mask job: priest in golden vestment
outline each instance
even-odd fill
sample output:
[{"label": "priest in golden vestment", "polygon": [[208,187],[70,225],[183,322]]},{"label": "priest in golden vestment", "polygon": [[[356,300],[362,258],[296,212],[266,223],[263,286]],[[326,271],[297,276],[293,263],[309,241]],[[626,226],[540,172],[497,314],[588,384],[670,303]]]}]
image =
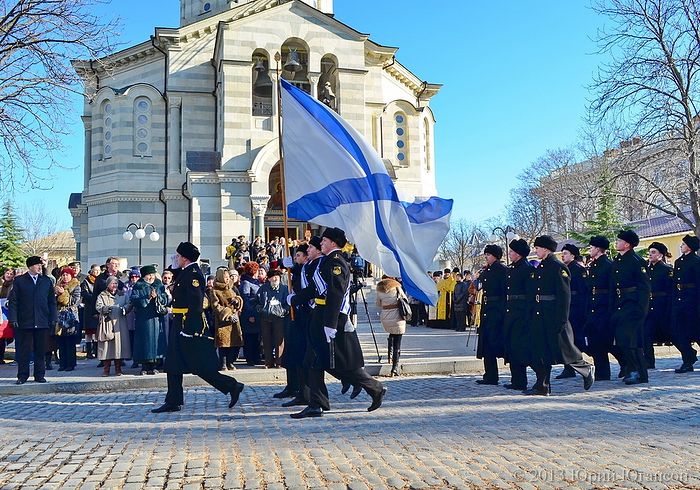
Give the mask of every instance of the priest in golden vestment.
[{"label": "priest in golden vestment", "polygon": [[434,318],[429,318],[429,326],[436,328],[452,328],[452,302],[454,291],[456,284],[456,279],[449,269],[445,269],[442,279],[438,280],[436,284],[439,296],[437,304],[434,308]]}]

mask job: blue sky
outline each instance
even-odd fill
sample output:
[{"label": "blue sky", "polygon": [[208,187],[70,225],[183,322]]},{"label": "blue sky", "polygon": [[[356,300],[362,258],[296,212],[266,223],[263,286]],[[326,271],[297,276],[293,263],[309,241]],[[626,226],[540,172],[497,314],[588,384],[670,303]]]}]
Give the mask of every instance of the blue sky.
[{"label": "blue sky", "polygon": [[[586,88],[600,60],[592,39],[604,20],[588,8],[588,1],[539,0],[533,3],[520,0],[450,0],[438,1],[404,0],[334,0],[336,17],[381,44],[399,47],[397,59],[422,79],[445,86],[431,102],[437,120],[435,145],[438,193],[443,197],[455,199],[453,218],[480,221],[503,213],[510,188],[515,187],[517,174],[548,149],[568,146],[575,142],[589,94]],[[70,228],[71,220],[67,207],[69,193],[82,191],[83,144],[80,101],[76,100],[73,111],[67,116],[74,134],[65,139],[64,165],[75,169],[57,171],[51,190],[28,193],[19,190],[14,197],[19,204],[40,198],[49,210],[56,213],[63,228]],[[174,27],[179,26],[179,2],[175,0],[118,0],[100,8],[106,17],[121,17],[123,29],[121,42],[128,46],[149,38],[155,26]]]}]

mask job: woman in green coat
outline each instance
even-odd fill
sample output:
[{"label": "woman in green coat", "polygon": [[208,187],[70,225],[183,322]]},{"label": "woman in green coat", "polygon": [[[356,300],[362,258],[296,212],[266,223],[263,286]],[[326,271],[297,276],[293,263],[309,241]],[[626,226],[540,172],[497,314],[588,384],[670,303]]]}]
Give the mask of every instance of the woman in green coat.
[{"label": "woman in green coat", "polygon": [[133,350],[133,360],[142,366],[141,374],[156,375],[155,365],[158,360],[164,357],[166,347],[164,331],[161,326],[160,316],[164,313],[168,300],[164,286],[160,280],[156,278],[156,270],[154,266],[143,266],[141,270],[141,278],[134,286],[130,297],[130,301],[134,308],[135,314],[135,330]]}]

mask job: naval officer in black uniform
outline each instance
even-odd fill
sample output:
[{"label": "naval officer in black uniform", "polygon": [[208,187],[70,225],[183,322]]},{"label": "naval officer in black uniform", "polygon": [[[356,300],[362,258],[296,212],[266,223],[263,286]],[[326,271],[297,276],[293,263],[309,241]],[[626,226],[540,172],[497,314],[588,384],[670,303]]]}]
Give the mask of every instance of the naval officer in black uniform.
[{"label": "naval officer in black uniform", "polygon": [[674,295],[672,301],[672,333],[673,343],[682,355],[682,365],[674,371],[680,374],[694,371],[694,365],[697,360],[697,352],[692,347],[692,342],[700,342],[700,257],[696,254],[700,246],[700,239],[695,236],[686,235],[682,240],[681,249],[681,256],[674,262]]},{"label": "naval officer in black uniform", "polygon": [[176,277],[172,292],[172,305],[173,319],[170,325],[168,348],[165,363],[168,387],[165,402],[161,407],[152,410],[153,413],[179,412],[184,402],[182,382],[184,373],[196,374],[219,391],[230,396],[229,408],[233,407],[237,402],[244,385],[232,377],[218,373],[218,358],[213,339],[210,335],[203,314],[204,293],[206,282],[197,262],[200,253],[197,247],[189,242],[181,242],[177,249],[176,257],[180,270]]},{"label": "naval officer in black uniform", "polygon": [[666,258],[669,254],[667,246],[660,242],[652,242],[649,246],[649,261],[646,268],[647,274],[650,280],[651,292],[649,310],[645,324],[645,358],[648,368],[655,369],[654,343],[662,344],[671,342],[671,300],[673,292],[673,267],[666,262]]},{"label": "naval officer in black uniform", "polygon": [[[357,334],[348,318],[350,307],[349,301],[350,269],[340,249],[348,243],[344,231],[337,228],[327,228],[322,235],[321,250],[324,255],[313,277],[313,282],[316,294],[314,301],[315,305],[309,329],[309,346],[313,358],[308,371],[308,381],[310,394],[308,406],[300,412],[291,414],[291,418],[321,417],[324,409],[330,409],[327,389],[324,379],[325,370],[337,378],[344,380],[355,386],[361,386],[373,399],[368,411],[374,411],[381,406],[386,390],[381,383],[365,373],[363,355]],[[291,305],[295,306],[306,298],[290,296]]]}]

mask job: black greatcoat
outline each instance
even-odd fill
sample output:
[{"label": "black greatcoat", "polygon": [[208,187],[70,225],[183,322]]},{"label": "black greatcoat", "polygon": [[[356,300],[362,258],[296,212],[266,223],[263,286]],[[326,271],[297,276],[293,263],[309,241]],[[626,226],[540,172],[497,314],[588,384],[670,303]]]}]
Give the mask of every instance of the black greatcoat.
[{"label": "black greatcoat", "polygon": [[576,347],[580,350],[585,350],[586,345],[585,336],[585,330],[586,310],[589,300],[589,290],[586,281],[586,269],[579,263],[575,261],[568,265],[571,275],[571,300],[569,316],[569,321],[572,327]]},{"label": "black greatcoat", "polygon": [[508,268],[502,262],[498,261],[486,267],[479,277],[483,290],[482,303],[477,351],[477,359],[486,356],[505,357],[505,336],[504,327],[506,307],[507,281]]},{"label": "black greatcoat", "polygon": [[533,311],[531,327],[532,337],[532,362],[536,365],[570,364],[581,360],[581,352],[574,346],[573,333],[568,319],[571,295],[570,284],[570,273],[567,267],[550,253],[534,270],[534,286],[535,300],[533,304]]},{"label": "black greatcoat", "polygon": [[[335,369],[339,371],[352,371],[364,366],[364,360],[359,340],[356,331],[346,332],[345,327],[349,320],[347,314],[340,311],[348,300],[349,285],[351,276],[349,267],[340,250],[335,250],[321,259],[312,282],[316,291],[316,299],[326,304],[315,304],[309,329],[309,345],[313,351],[314,357],[312,364],[314,368],[319,369],[330,370],[330,347],[325,336],[324,327],[337,329],[334,341]],[[306,298],[304,294],[294,296],[292,302],[295,306]],[[325,286],[325,290],[319,289]]]},{"label": "black greatcoat", "polygon": [[650,290],[650,283],[646,271],[644,260],[632,250],[624,254],[618,254],[613,262],[613,269],[611,277],[611,286],[613,301],[611,324],[614,328],[615,344],[622,348],[644,348],[644,324],[649,306]]},{"label": "black greatcoat", "polygon": [[590,354],[597,352],[608,352],[612,346],[614,332],[610,327],[611,302],[610,287],[612,268],[612,262],[606,254],[593,260],[589,263],[586,280],[590,294],[586,312],[586,317],[584,330],[586,342],[586,352]]},{"label": "black greatcoat", "polygon": [[[198,264],[194,263],[181,270],[178,275],[173,288],[172,295],[173,320],[171,321],[167,354],[165,363],[166,369],[169,373],[179,373],[205,374],[218,372],[218,357],[213,339],[209,335],[203,310],[204,293],[206,282]],[[177,314],[177,310],[187,308],[187,313]],[[181,336],[181,332],[192,337]]]},{"label": "black greatcoat", "polygon": [[649,309],[645,324],[645,333],[649,334],[653,342],[658,343],[665,343],[671,341],[671,302],[673,291],[673,268],[668,264],[664,262],[658,262],[655,264],[647,264],[647,274],[650,280],[651,290],[651,295]]},{"label": "black greatcoat", "polygon": [[507,273],[507,303],[505,317],[505,358],[507,362],[527,365],[530,361],[530,330],[529,326],[531,313],[531,306],[533,298],[532,291],[532,280],[533,268],[526,259],[524,258],[510,264]]},{"label": "black greatcoat", "polygon": [[684,333],[691,341],[700,341],[700,257],[695,253],[691,253],[680,256],[674,263],[674,296],[672,302],[672,328]]},{"label": "black greatcoat", "polygon": [[[285,334],[285,346],[283,356],[282,363],[285,368],[302,367],[306,351],[307,340],[309,325],[311,318],[311,309],[307,301],[293,307],[294,311],[294,319],[287,323]],[[302,291],[302,286],[301,275],[304,274],[306,278],[306,284],[310,283],[315,267],[307,264],[307,268],[296,263],[292,269],[292,281],[293,291],[296,295]]]}]

